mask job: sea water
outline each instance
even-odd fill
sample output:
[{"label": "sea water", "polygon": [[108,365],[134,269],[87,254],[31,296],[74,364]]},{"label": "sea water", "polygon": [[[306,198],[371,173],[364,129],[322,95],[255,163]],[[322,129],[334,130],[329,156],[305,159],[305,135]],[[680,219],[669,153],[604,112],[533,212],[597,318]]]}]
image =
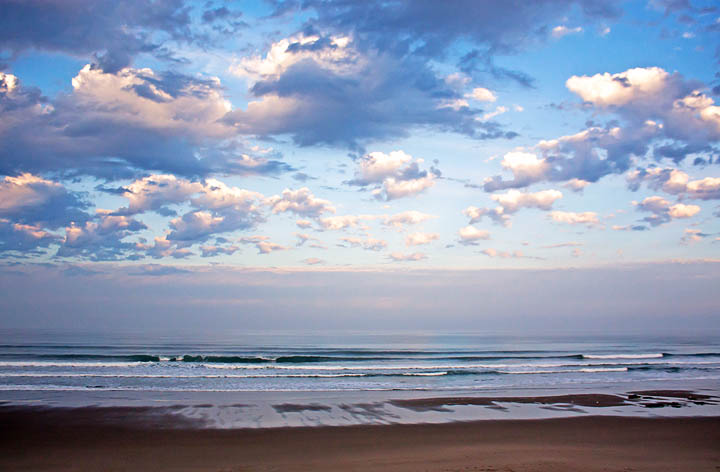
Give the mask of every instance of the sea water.
[{"label": "sea water", "polygon": [[158,399],[172,403],[226,403],[272,399],[276,404],[301,399],[317,403],[331,397],[338,405],[363,399],[480,394],[507,394],[575,392],[600,392],[621,393],[640,388],[690,388],[716,392],[720,386],[720,341],[712,337],[567,335],[561,336],[519,336],[464,333],[370,334],[346,333],[303,334],[254,334],[225,332],[221,335],[163,336],[144,334],[104,334],[3,332],[0,344],[0,400],[18,403],[83,406],[88,405],[157,404]]}]

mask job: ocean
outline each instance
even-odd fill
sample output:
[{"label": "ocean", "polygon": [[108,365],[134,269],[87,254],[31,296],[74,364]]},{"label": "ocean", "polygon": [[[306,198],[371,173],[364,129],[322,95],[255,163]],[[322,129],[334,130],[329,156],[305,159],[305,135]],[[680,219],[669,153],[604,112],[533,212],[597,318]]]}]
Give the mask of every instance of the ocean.
[{"label": "ocean", "polygon": [[0,350],[0,401],[62,406],[157,404],[158,398],[167,403],[215,404],[268,399],[284,404],[302,399],[322,405],[325,398],[333,398],[338,405],[349,399],[491,394],[504,393],[610,392],[621,393],[640,388],[698,388],[715,391],[720,388],[720,341],[711,337],[590,336],[586,335],[548,336],[513,336],[478,334],[261,334],[225,333],[213,336],[190,336],[114,335],[4,332]]}]

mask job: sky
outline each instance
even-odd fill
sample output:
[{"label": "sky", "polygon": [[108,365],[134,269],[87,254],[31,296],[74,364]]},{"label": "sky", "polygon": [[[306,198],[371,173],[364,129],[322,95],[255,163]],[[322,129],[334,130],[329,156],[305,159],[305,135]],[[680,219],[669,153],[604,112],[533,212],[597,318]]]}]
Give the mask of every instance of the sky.
[{"label": "sky", "polygon": [[666,329],[719,329],[720,302],[712,295],[720,280],[720,7],[713,1],[690,0],[386,1],[316,0],[199,1],[183,0],[0,0],[0,304],[0,328],[162,326],[171,321],[197,330],[211,311],[212,326],[268,328],[389,326],[395,328],[537,329],[550,326],[643,329],[659,319]]}]

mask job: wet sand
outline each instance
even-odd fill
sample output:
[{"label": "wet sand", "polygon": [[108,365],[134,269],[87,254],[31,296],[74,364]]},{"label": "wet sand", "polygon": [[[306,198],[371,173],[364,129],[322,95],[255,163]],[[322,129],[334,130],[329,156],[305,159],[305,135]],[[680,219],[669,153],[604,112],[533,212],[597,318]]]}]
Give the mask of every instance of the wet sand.
[{"label": "wet sand", "polygon": [[171,415],[171,409],[122,408],[40,409],[5,407],[0,409],[0,470],[127,471],[349,471],[372,470],[395,471],[625,471],[719,471],[720,467],[720,418],[654,418],[589,416],[558,419],[482,421],[464,423],[224,430],[203,429],[199,423]]}]

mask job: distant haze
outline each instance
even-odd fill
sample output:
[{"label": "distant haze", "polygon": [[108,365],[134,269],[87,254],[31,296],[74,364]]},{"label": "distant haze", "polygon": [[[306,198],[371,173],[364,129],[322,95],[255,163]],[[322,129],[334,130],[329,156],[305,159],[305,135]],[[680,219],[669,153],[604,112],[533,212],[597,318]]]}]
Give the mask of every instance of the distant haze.
[{"label": "distant haze", "polygon": [[0,327],[27,329],[66,329],[113,332],[146,331],[161,333],[220,333],[227,329],[246,331],[358,330],[371,332],[435,330],[461,332],[512,332],[517,334],[583,332],[672,334],[697,332],[707,335],[720,332],[720,297],[716,297],[720,279],[720,262],[698,262],[690,263],[661,263],[587,269],[519,270],[330,271],[242,269],[225,267],[177,268],[153,275],[153,266],[124,267],[106,264],[90,274],[76,268],[26,268],[0,273]]}]

